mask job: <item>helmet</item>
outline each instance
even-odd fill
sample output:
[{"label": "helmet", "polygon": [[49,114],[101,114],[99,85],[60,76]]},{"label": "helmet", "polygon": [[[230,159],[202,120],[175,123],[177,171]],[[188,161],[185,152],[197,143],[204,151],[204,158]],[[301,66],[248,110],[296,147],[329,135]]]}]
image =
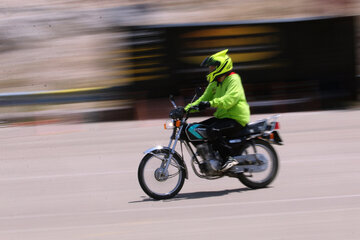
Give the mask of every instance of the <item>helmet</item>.
[{"label": "helmet", "polygon": [[205,67],[212,66],[216,66],[216,69],[207,75],[207,81],[210,83],[214,81],[215,79],[223,74],[228,72],[232,70],[233,66],[231,58],[227,55],[225,54],[228,52],[228,48],[224,50],[219,52],[209,57],[205,58],[205,59],[201,64],[201,66]]}]

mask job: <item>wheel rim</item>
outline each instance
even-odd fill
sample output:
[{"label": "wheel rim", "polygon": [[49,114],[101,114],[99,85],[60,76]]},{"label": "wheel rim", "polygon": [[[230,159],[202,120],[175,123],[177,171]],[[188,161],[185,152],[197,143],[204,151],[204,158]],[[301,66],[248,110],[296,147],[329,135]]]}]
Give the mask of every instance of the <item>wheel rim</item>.
[{"label": "wheel rim", "polygon": [[170,195],[178,189],[182,182],[183,174],[181,167],[177,160],[173,157],[167,171],[165,171],[166,159],[166,154],[161,153],[155,154],[150,157],[146,162],[143,169],[142,174],[143,180],[146,187],[149,191],[157,195],[162,196]]},{"label": "wheel rim", "polygon": [[[260,144],[255,144],[256,150],[258,154],[263,154],[267,161],[268,166],[267,167],[264,171],[260,172],[248,173],[244,173],[244,176],[250,181],[256,183],[261,183],[265,182],[271,178],[272,178],[273,173],[274,169],[275,156],[271,149],[264,145]],[[251,154],[255,154],[255,153],[252,146],[248,145],[243,151],[241,155]]]}]

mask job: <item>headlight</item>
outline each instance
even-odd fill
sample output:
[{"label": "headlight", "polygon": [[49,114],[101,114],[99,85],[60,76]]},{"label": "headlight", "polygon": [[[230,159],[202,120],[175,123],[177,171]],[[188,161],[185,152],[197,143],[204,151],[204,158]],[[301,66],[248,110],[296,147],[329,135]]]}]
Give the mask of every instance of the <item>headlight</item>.
[{"label": "headlight", "polygon": [[175,126],[175,124],[173,120],[167,120],[164,124],[164,129],[169,130],[173,129]]},{"label": "headlight", "polygon": [[173,127],[180,127],[181,125],[181,121],[179,120],[176,121],[172,120],[167,120],[165,124],[164,125],[164,129],[168,130],[173,129],[175,128]]}]

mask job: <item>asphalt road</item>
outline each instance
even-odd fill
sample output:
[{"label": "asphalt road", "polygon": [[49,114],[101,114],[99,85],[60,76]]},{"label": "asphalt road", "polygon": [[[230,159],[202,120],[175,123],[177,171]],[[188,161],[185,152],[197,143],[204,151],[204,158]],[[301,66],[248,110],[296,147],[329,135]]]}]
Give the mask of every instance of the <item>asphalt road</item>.
[{"label": "asphalt road", "polygon": [[[280,123],[285,146],[275,146],[280,158],[280,173],[268,189],[250,190],[235,179],[228,178],[212,181],[197,178],[192,171],[182,190],[175,199],[163,201],[153,201],[144,194],[138,184],[136,173],[143,151],[157,144],[167,145],[170,132],[162,129],[164,120],[66,125],[48,125],[29,127],[0,128],[0,240],[51,240],[55,239],[66,240],[183,239],[307,239],[360,239],[360,110],[295,113],[281,114]],[[265,115],[254,115],[252,120],[260,119]],[[186,161],[190,168],[189,157]]]}]

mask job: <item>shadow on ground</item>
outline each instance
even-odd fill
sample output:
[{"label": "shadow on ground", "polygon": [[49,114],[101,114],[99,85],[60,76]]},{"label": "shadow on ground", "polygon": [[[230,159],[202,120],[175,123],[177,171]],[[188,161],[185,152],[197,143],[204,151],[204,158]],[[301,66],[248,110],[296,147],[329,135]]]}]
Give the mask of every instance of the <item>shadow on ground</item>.
[{"label": "shadow on ground", "polygon": [[[186,200],[207,198],[224,196],[233,193],[239,193],[252,190],[254,189],[244,188],[241,188],[237,189],[228,190],[214,191],[205,191],[201,192],[185,193],[180,193],[173,198],[172,199],[162,200],[167,202],[172,201]],[[143,196],[143,200],[128,202],[131,203],[137,203],[146,202],[159,201],[148,197]]]}]

